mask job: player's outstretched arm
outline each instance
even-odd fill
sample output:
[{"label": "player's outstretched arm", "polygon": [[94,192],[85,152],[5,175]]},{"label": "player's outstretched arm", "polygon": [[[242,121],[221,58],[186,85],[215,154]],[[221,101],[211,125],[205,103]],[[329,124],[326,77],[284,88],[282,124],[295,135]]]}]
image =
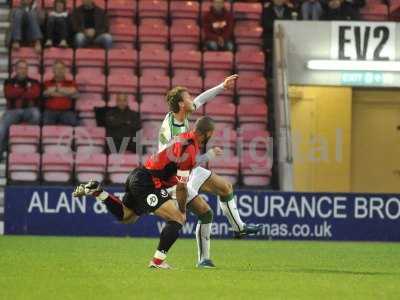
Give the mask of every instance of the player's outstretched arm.
[{"label": "player's outstretched arm", "polygon": [[205,91],[194,99],[193,102],[195,106],[195,109],[197,109],[207,102],[209,101],[225,90],[230,90],[234,88],[235,81],[238,79],[238,75],[234,74],[226,78],[225,79],[222,83],[217,86]]}]

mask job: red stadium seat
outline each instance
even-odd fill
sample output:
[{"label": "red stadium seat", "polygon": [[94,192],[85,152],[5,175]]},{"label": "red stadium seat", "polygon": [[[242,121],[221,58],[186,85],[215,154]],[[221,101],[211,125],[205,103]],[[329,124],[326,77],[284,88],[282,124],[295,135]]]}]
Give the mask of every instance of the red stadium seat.
[{"label": "red stadium seat", "polygon": [[[219,103],[221,104],[234,102],[233,101],[234,90],[225,90],[219,94],[216,98],[212,100],[214,104],[215,103]],[[223,82],[224,78],[224,76],[208,76],[204,78],[204,90],[207,90],[219,85]]]},{"label": "red stadium seat", "polygon": [[13,49],[11,53],[11,64],[14,66],[15,63],[20,60],[26,60],[30,68],[30,71],[32,71],[36,73],[39,73],[39,69],[41,64],[41,57],[33,48],[29,47],[22,47],[17,50]]},{"label": "red stadium seat", "polygon": [[242,132],[249,131],[262,131],[266,130],[266,124],[260,123],[245,123],[240,125],[240,128],[238,128],[238,131]]},{"label": "red stadium seat", "polygon": [[239,75],[250,76],[264,76],[265,65],[265,61],[264,52],[260,51],[238,51],[235,56],[236,64],[236,69]]},{"label": "red stadium seat", "polygon": [[172,85],[173,87],[180,86],[186,87],[192,95],[194,97],[201,93],[203,89],[203,81],[201,77],[199,76],[174,76],[172,79]]},{"label": "red stadium seat", "polygon": [[239,158],[236,156],[228,154],[225,154],[221,157],[219,157],[215,158],[209,162],[208,166],[210,170],[216,172],[217,174],[222,176],[228,179],[230,183],[234,185],[237,184],[238,180],[239,168]]},{"label": "red stadium seat", "polygon": [[120,92],[127,93],[136,93],[137,88],[138,84],[138,80],[136,76],[132,74],[113,72],[108,76],[108,92],[111,93],[116,93]]},{"label": "red stadium seat", "polygon": [[138,58],[138,54],[136,50],[130,49],[110,49],[108,52],[108,66],[110,71],[114,70],[127,69],[131,70],[134,73],[136,73],[137,64]]},{"label": "red stadium seat", "polygon": [[181,0],[179,1],[175,0],[170,2],[170,16],[172,20],[183,19],[188,19],[197,20],[199,16],[199,5],[198,1],[187,1]]},{"label": "red stadium seat", "polygon": [[73,166],[73,155],[70,153],[61,153],[63,154],[55,153],[44,153],[42,156],[42,177],[45,182],[60,183],[66,183],[70,182],[72,178]]},{"label": "red stadium seat", "polygon": [[51,153],[70,153],[72,144],[73,136],[73,127],[69,126],[46,125],[42,127],[42,148],[44,152]]},{"label": "red stadium seat", "polygon": [[267,122],[267,105],[265,104],[240,104],[237,109],[237,113],[239,121],[239,123],[255,123],[266,124]]},{"label": "red stadium seat", "polygon": [[136,47],[137,42],[137,26],[133,23],[131,19],[122,18],[117,18],[119,19],[114,19],[110,26],[110,33],[113,38],[113,44],[114,48],[118,48],[131,49]]},{"label": "red stadium seat", "polygon": [[[223,154],[233,154],[236,147],[237,139],[237,134],[236,130],[235,130],[230,127],[228,127],[216,126],[213,137],[210,141],[208,147],[213,147],[217,146],[223,149],[226,153]],[[212,117],[214,118],[213,114]]]},{"label": "red stadium seat", "polygon": [[251,186],[265,187],[270,183],[271,171],[272,166],[271,165],[271,161],[269,157],[267,152],[265,152],[261,155],[247,151],[243,153],[240,159],[241,169],[243,177],[243,181],[244,185]]},{"label": "red stadium seat", "polygon": [[243,143],[243,148],[246,149],[264,150],[264,151],[269,148],[270,139],[270,135],[268,131],[264,130],[244,130],[242,126],[240,129],[240,136]]},{"label": "red stadium seat", "polygon": [[10,153],[8,157],[8,177],[11,181],[24,182],[33,182],[38,181],[39,177],[40,154],[36,153]]},{"label": "red stadium seat", "polygon": [[144,152],[147,153],[157,153],[158,151],[158,136],[161,123],[161,120],[165,117],[165,113],[158,115],[158,119],[151,120],[143,122],[139,137],[140,137],[140,145],[144,146]]},{"label": "red stadium seat", "polygon": [[105,128],[101,127],[86,127],[80,126],[75,128],[74,133],[74,137],[76,149],[77,152],[98,153],[104,153],[104,148],[106,141],[106,133]]},{"label": "red stadium seat", "polygon": [[[168,110],[167,105],[162,97],[158,98],[160,99],[153,99],[145,101],[141,104],[141,119],[144,121],[159,121],[163,120]],[[143,129],[147,132],[146,130],[151,130],[147,127],[150,127],[143,124]]]},{"label": "red stadium seat", "polygon": [[144,23],[139,26],[139,42],[141,48],[147,47],[147,49],[158,48],[166,48],[168,41],[168,27],[164,24],[148,23]]},{"label": "red stadium seat", "polygon": [[58,48],[53,47],[51,48],[45,49],[43,53],[43,65],[45,69],[45,73],[50,72],[52,72],[52,68],[56,60],[61,60],[66,66],[69,70],[70,71],[72,70],[73,62],[73,51],[72,49],[68,49]]},{"label": "red stadium seat", "polygon": [[95,125],[95,113],[94,109],[97,107],[105,107],[106,104],[103,98],[103,95],[99,93],[82,93],[79,98],[76,102],[75,108],[79,113],[79,117],[84,125],[87,126],[91,126]]},{"label": "red stadium seat", "polygon": [[189,50],[182,50],[178,49],[171,52],[171,65],[175,76],[181,75],[184,76],[188,76],[193,75],[198,76],[201,69],[201,52],[197,51]]},{"label": "red stadium seat", "polygon": [[360,13],[361,17],[362,20],[373,21],[384,21],[388,20],[389,16],[389,12],[388,7],[386,4],[378,3],[374,4],[368,4],[364,7],[360,9]]},{"label": "red stadium seat", "polygon": [[170,78],[166,76],[152,75],[141,76],[139,80],[140,84],[139,90],[142,97],[142,101],[145,102],[148,100],[163,100],[166,93],[170,87]]},{"label": "red stadium seat", "polygon": [[92,71],[97,73],[101,73],[104,71],[106,60],[106,53],[104,49],[95,49],[85,48],[81,48],[76,50],[75,57],[75,64],[78,70],[78,73],[82,71],[83,69]]},{"label": "red stadium seat", "polygon": [[104,93],[105,84],[106,80],[104,74],[99,73],[95,73],[91,70],[87,70],[83,69],[77,74],[76,79],[76,81],[78,85],[79,88],[78,88],[81,93]]},{"label": "red stadium seat", "polygon": [[261,104],[266,102],[267,92],[267,83],[265,77],[257,76],[241,76],[238,80],[236,86],[237,95],[239,96],[239,102],[242,104]]},{"label": "red stadium seat", "polygon": [[166,19],[168,14],[168,1],[166,0],[147,0],[145,1],[139,1],[138,4],[139,17],[140,19],[149,18],[157,18]]},{"label": "red stadium seat", "polygon": [[243,50],[258,51],[262,49],[262,34],[263,30],[261,26],[257,25],[257,23],[238,23],[235,25],[234,32],[236,45],[238,50],[241,51]]},{"label": "red stadium seat", "polygon": [[233,10],[235,21],[255,21],[259,22],[261,21],[262,9],[262,4],[260,3],[251,3],[235,2],[233,5]]},{"label": "red stadium seat", "polygon": [[127,177],[130,172],[135,168],[139,166],[139,158],[137,154],[110,154],[108,157],[108,163],[107,168],[108,178],[111,183],[120,184],[125,183]]},{"label": "red stadium seat", "polygon": [[233,56],[232,52],[224,51],[225,52],[210,51],[206,51],[203,55],[203,66],[205,73],[205,77],[212,76],[219,76],[223,77],[232,74],[233,64]]},{"label": "red stadium seat", "polygon": [[105,179],[106,170],[107,158],[106,154],[98,153],[92,153],[92,154],[84,152],[77,152],[75,160],[75,177],[78,182],[86,182],[90,180],[95,180],[101,182]]},{"label": "red stadium seat", "polygon": [[123,17],[124,18],[128,18],[132,20],[133,20],[136,15],[137,7],[137,1],[135,0],[113,0],[111,1],[107,1],[107,13],[110,18],[115,18],[115,17],[119,18]]},{"label": "red stadium seat", "polygon": [[[209,12],[212,5],[212,0],[203,0],[201,6],[201,19],[203,19],[204,15],[208,12]],[[231,3],[230,3],[227,1],[225,1],[224,5],[227,10],[230,11],[231,11]]]},{"label": "red stadium seat", "polygon": [[40,126],[34,125],[12,125],[9,130],[9,152],[28,153],[34,153],[38,151],[40,140]]},{"label": "red stadium seat", "polygon": [[140,51],[139,56],[139,62],[140,72],[143,76],[148,75],[159,75],[163,76],[168,74],[169,64],[170,59],[169,58],[169,52],[164,49],[148,49]]},{"label": "red stadium seat", "polygon": [[200,38],[200,30],[197,25],[190,22],[184,22],[186,23],[179,22],[181,23],[173,23],[170,29],[170,38],[172,49],[197,50]]},{"label": "red stadium seat", "polygon": [[212,102],[207,103],[205,109],[206,116],[207,115],[211,115],[215,122],[230,122],[234,123],[235,121],[235,116],[236,106],[232,103],[226,103],[223,105],[219,104],[221,103],[214,102],[210,101]]}]

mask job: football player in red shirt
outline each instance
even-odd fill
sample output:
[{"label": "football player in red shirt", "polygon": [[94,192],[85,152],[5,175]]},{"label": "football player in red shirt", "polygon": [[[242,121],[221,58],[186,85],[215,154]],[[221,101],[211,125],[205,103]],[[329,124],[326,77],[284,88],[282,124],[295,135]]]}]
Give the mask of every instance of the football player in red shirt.
[{"label": "football player in red shirt", "polygon": [[[152,213],[164,219],[167,223],[161,233],[158,247],[153,258],[150,262],[149,267],[167,269],[171,268],[165,261],[168,251],[178,238],[180,229],[186,220],[187,181],[191,171],[197,164],[196,159],[202,145],[206,144],[213,134],[214,130],[214,123],[211,118],[206,116],[200,118],[196,121],[194,130],[178,135],[168,147],[148,159],[143,167],[136,168],[129,175],[125,184],[125,194],[122,200],[104,191],[99,183],[94,181],[79,185],[74,192],[74,196],[78,197],[92,194],[98,200],[103,202],[109,211],[120,221],[124,223],[133,223],[142,215]],[[176,197],[179,207],[178,209],[166,189],[176,185]]]}]

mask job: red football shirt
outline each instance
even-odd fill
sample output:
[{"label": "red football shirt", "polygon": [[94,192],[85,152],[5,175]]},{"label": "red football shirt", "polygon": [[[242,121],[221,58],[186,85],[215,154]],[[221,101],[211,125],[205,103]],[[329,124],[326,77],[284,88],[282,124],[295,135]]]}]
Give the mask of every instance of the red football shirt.
[{"label": "red football shirt", "polygon": [[153,177],[153,181],[157,189],[158,188],[166,188],[174,186],[178,183],[177,172],[178,170],[185,171],[189,171],[196,166],[196,157],[199,151],[199,145],[195,137],[193,132],[187,132],[177,136],[171,145],[162,151],[148,159],[145,163],[145,168],[150,171]]},{"label": "red football shirt", "polygon": [[[51,110],[61,110],[59,111],[71,110],[73,107],[73,99],[69,97],[63,96],[59,96],[61,97],[49,97],[45,102],[45,108]],[[54,79],[52,80],[46,81],[44,84],[44,91],[48,88],[56,86],[57,84],[61,87],[66,87],[68,88],[73,87],[77,87],[75,82],[72,80],[65,80],[57,83]]]}]

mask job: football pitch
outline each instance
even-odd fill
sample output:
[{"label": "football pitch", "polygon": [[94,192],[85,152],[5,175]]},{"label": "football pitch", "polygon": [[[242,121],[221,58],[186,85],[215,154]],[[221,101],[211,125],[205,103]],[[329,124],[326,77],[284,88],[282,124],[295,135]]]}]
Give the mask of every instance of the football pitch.
[{"label": "football pitch", "polygon": [[43,300],[52,299],[190,299],[244,299],[248,300],[257,299],[400,299],[400,244],[388,243],[282,242],[277,241],[227,240],[213,240],[212,245],[212,253],[213,259],[218,268],[213,270],[199,270],[195,268],[196,255],[195,240],[180,239],[171,250],[168,259],[174,270],[148,270],[147,265],[158,242],[156,239],[122,238],[74,238],[17,236],[2,236],[0,240],[0,300],[33,299]]}]

